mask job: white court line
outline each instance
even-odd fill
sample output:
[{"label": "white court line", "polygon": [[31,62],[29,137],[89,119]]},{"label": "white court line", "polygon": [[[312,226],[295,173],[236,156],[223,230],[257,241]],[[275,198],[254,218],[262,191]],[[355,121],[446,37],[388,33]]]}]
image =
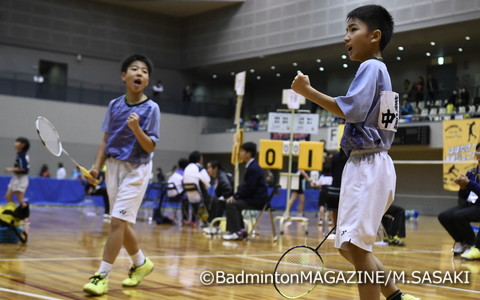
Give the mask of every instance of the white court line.
[{"label": "white court line", "polygon": [[23,292],[9,289],[1,288],[0,287],[0,291],[21,295],[28,296],[35,298],[49,300],[61,300],[63,299],[39,295],[31,293]]},{"label": "white court line", "polygon": [[[414,283],[412,284],[427,286],[437,288],[454,290],[458,291],[463,292],[473,293],[480,294],[480,291],[459,288],[448,286],[441,285],[437,285],[425,283]],[[235,256],[253,260],[272,263],[277,264],[278,261],[271,260],[267,259],[252,257],[241,255],[235,255]],[[327,268],[325,267],[324,269],[338,272],[342,272],[342,270],[335,269],[331,268]],[[315,267],[309,266],[309,268],[313,268]],[[319,270],[321,270],[321,267],[318,267]]]},{"label": "white court line", "polygon": [[[27,261],[64,261],[87,260],[101,260],[103,257],[67,257],[65,258],[58,257],[54,258],[24,258],[4,259],[0,259],[0,262]],[[173,255],[151,256],[147,257],[155,259],[172,258],[211,258],[228,257],[232,257],[233,254],[213,254],[211,255]],[[443,253],[443,251],[434,250],[436,251],[418,249],[397,249],[397,252],[404,253]],[[258,253],[256,254],[252,253],[248,255],[261,256],[276,256],[280,257],[283,253]],[[118,256],[117,259],[130,260],[130,256]],[[389,252],[375,251],[375,254],[392,254]],[[339,253],[335,252],[336,253],[324,253],[321,255],[336,255]],[[243,255],[233,255],[233,256],[244,257]]]}]

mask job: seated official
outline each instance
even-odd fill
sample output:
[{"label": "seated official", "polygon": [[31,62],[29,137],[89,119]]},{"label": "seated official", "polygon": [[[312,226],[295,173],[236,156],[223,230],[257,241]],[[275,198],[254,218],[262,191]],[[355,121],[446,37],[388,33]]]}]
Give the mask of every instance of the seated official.
[{"label": "seated official", "polygon": [[[199,210],[200,204],[203,199],[203,203],[209,203],[209,195],[207,191],[210,186],[210,177],[205,169],[202,164],[203,162],[203,157],[199,151],[192,151],[189,156],[189,160],[190,162],[184,171],[183,184],[192,183],[197,186],[198,191],[187,191],[187,196],[188,200],[192,207],[192,225],[196,227],[198,220]],[[188,215],[188,209],[187,212]]]},{"label": "seated official", "polygon": [[[224,215],[225,207],[225,200],[233,195],[233,176],[225,171],[221,166],[220,162],[216,160],[211,160],[207,165],[207,171],[210,176],[212,180],[212,184],[215,189],[215,193],[211,200],[210,205],[208,222],[210,222],[214,219],[218,217],[222,217]],[[204,232],[209,234],[219,232],[219,228],[214,228],[214,232],[210,232],[210,228],[204,228]]]},{"label": "seated official", "polygon": [[268,192],[263,170],[261,168],[258,163],[254,158],[256,156],[257,150],[256,144],[251,142],[247,142],[242,145],[239,154],[241,161],[246,163],[246,168],[243,180],[239,187],[237,192],[226,200],[226,205],[227,229],[230,233],[223,236],[223,239],[228,240],[241,240],[247,237],[247,233],[243,221],[242,210],[247,209],[262,209],[268,200]]},{"label": "seated official", "polygon": [[466,259],[480,259],[480,252],[479,248],[480,244],[476,244],[475,234],[469,222],[475,222],[480,220],[480,201],[477,200],[480,193],[480,185],[479,180],[480,174],[480,142],[476,147],[475,156],[479,163],[476,167],[468,171],[466,176],[460,176],[453,181],[459,185],[460,189],[458,193],[460,201],[458,206],[454,207],[442,212],[438,217],[439,221],[455,241],[452,251],[454,255],[461,255]]},{"label": "seated official", "polygon": [[[186,158],[182,158],[177,163],[178,167],[168,179],[167,182],[168,184],[172,184],[176,187],[173,189],[167,190],[167,194],[168,198],[174,201],[181,203],[182,211],[182,219],[183,223],[188,222],[188,200],[183,187],[184,170],[190,162]],[[160,211],[161,207],[159,206],[157,215],[162,218]]]}]

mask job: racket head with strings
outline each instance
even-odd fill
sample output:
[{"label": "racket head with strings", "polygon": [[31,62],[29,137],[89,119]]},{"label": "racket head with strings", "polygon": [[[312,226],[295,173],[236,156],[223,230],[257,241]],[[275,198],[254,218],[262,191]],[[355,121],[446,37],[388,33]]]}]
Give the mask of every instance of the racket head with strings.
[{"label": "racket head with strings", "polygon": [[61,142],[57,131],[53,124],[45,117],[38,116],[35,123],[37,132],[44,146],[55,156],[59,157],[63,150]]},{"label": "racket head with strings", "polygon": [[[324,268],[324,262],[317,249],[304,245],[298,245],[287,250],[278,261],[274,271],[274,286],[279,294],[288,299],[294,299],[299,298],[308,294],[316,287],[317,283],[314,281],[316,272],[323,272]],[[310,271],[312,276],[308,279],[301,274],[308,274]],[[291,275],[293,274],[298,277],[298,281]],[[288,278],[288,282],[284,281]]]},{"label": "racket head with strings", "polygon": [[[274,271],[274,278],[278,278],[285,274],[297,274],[301,277],[302,272],[307,273],[311,271],[315,272],[320,271],[323,273],[324,269],[324,262],[321,256],[318,252],[319,249],[332,233],[337,229],[335,225],[324,237],[323,239],[315,249],[311,247],[304,245],[295,246],[287,250],[278,261]],[[281,281],[274,280],[274,286],[279,294],[288,299],[294,299],[302,297],[309,293],[315,288],[317,284],[314,280],[313,273],[311,281],[305,280],[304,281],[284,283]]]},{"label": "racket head with strings", "polygon": [[78,166],[83,176],[90,179],[90,182],[94,185],[98,185],[99,181],[95,178],[83,167],[79,164],[63,149],[61,141],[58,133],[55,127],[46,117],[38,116],[35,123],[37,132],[44,146],[55,156],[59,157],[63,152],[69,157],[76,166]]}]

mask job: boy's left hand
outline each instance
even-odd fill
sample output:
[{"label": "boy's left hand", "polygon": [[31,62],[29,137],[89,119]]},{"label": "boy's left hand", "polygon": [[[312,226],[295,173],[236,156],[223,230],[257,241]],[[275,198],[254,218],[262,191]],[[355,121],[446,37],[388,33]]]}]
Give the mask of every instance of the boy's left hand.
[{"label": "boy's left hand", "polygon": [[140,120],[139,116],[135,113],[131,113],[128,118],[127,120],[127,124],[132,131],[138,128],[139,128],[139,120]]},{"label": "boy's left hand", "polygon": [[298,71],[297,75],[294,79],[291,85],[291,88],[297,93],[303,96],[305,96],[305,95],[307,91],[310,86],[310,82],[309,77],[308,75],[304,75],[302,72]]}]

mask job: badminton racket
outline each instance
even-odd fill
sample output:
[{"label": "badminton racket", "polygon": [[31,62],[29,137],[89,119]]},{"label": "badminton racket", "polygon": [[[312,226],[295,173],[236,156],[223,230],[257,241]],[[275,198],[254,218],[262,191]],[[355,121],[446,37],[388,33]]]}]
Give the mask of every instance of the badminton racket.
[{"label": "badminton racket", "polygon": [[36,129],[39,136],[42,142],[47,149],[55,156],[59,157],[63,153],[68,156],[75,165],[79,168],[81,172],[84,177],[90,179],[93,185],[98,185],[99,181],[90,174],[88,170],[83,167],[74,159],[70,156],[68,152],[63,149],[61,141],[57,131],[53,124],[45,117],[39,116],[36,120]]},{"label": "badminton racket", "polygon": [[[332,232],[336,229],[335,225],[328,234],[324,238],[316,248],[304,245],[295,246],[287,250],[281,257],[277,263],[274,273],[274,278],[283,280],[274,280],[274,284],[275,288],[279,294],[288,299],[294,299],[299,298],[308,294],[316,287],[317,283],[313,280],[291,280],[288,282],[283,282],[284,274],[290,278],[294,278],[290,275],[294,274],[297,275],[301,278],[303,274],[318,271],[320,266],[323,273],[324,269],[324,262],[318,251],[319,249]],[[314,278],[315,276],[309,277]]]}]

